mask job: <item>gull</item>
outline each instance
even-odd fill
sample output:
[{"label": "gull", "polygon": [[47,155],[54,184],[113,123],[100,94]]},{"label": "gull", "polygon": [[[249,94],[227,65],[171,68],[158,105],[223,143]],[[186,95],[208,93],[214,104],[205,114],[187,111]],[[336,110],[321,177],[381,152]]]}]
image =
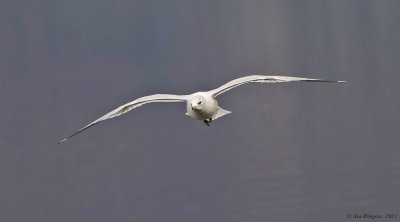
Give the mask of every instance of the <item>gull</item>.
[{"label": "gull", "polygon": [[248,83],[273,83],[297,81],[314,82],[346,82],[344,81],[336,81],[317,79],[306,78],[287,76],[251,75],[235,79],[215,89],[208,91],[198,92],[188,95],[157,94],[141,97],[123,105],[113,110],[82,128],[70,136],[58,142],[61,143],[102,121],[122,115],[131,110],[148,103],[159,102],[186,102],[186,115],[187,115],[195,119],[203,121],[208,127],[213,119],[214,120],[232,112],[219,107],[216,97],[238,86]]}]

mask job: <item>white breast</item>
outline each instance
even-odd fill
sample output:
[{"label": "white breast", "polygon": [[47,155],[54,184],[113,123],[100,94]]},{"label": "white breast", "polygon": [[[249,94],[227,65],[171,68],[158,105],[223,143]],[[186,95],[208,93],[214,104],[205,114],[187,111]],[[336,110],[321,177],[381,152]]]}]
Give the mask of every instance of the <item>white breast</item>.
[{"label": "white breast", "polygon": [[[209,119],[217,113],[218,108],[218,104],[217,100],[209,95],[209,93],[203,92],[199,92],[192,94],[190,99],[188,100],[187,105],[187,115],[191,116],[193,118],[200,120],[204,120]],[[201,96],[205,99],[205,103],[203,108],[200,110],[192,110],[190,103],[191,99],[192,98],[197,96]]]}]

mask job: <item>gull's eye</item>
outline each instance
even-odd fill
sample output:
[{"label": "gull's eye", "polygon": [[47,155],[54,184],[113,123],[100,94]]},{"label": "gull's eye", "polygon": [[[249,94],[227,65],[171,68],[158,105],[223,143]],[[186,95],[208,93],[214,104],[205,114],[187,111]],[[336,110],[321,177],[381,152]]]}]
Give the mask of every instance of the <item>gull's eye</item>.
[{"label": "gull's eye", "polygon": [[198,104],[199,106],[201,103],[201,101],[199,101]]}]

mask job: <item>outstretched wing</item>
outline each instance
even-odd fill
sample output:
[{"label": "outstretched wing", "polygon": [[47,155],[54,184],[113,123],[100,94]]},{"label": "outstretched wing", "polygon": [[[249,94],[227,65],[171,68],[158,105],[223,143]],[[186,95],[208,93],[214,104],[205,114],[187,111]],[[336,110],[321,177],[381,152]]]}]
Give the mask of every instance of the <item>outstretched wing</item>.
[{"label": "outstretched wing", "polygon": [[239,86],[243,84],[252,82],[265,83],[289,82],[293,81],[297,81],[318,82],[346,82],[344,81],[334,81],[318,79],[302,78],[298,77],[284,76],[276,76],[256,75],[249,75],[251,76],[247,76],[235,79],[215,89],[210,91],[212,93],[213,97],[215,97],[235,87]]},{"label": "outstretched wing", "polygon": [[58,142],[59,143],[61,143],[76,135],[94,125],[104,120],[116,117],[121,115],[131,110],[143,105],[147,103],[158,102],[181,102],[186,101],[187,96],[185,95],[160,94],[157,94],[153,95],[142,97],[130,102],[123,105],[115,109],[96,120],[79,130],[70,136]]}]

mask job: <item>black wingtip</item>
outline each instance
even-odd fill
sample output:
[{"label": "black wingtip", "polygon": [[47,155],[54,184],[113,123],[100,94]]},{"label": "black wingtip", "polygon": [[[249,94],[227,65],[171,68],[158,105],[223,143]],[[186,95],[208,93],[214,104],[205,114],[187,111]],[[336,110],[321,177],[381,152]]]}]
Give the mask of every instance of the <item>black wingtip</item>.
[{"label": "black wingtip", "polygon": [[59,141],[58,140],[58,144],[60,144],[66,141],[72,137],[83,131],[85,129],[82,129],[76,132],[70,136],[66,138]]},{"label": "black wingtip", "polygon": [[68,138],[66,138],[64,139],[57,142],[59,144],[60,144],[66,141]]},{"label": "black wingtip", "polygon": [[60,144],[66,141],[72,137],[76,135],[89,128],[90,127],[91,127],[97,124],[99,122],[94,122],[96,123],[92,123],[79,130],[70,136],[62,140],[58,141],[58,144]]},{"label": "black wingtip", "polygon": [[312,79],[310,80],[304,80],[302,81],[313,82],[325,82],[340,83],[344,83],[347,81],[342,81],[330,80],[316,79]]},{"label": "black wingtip", "polygon": [[58,140],[58,144],[60,144],[66,141],[77,134],[81,132],[83,130],[80,130],[70,136],[66,138],[59,141]]}]

